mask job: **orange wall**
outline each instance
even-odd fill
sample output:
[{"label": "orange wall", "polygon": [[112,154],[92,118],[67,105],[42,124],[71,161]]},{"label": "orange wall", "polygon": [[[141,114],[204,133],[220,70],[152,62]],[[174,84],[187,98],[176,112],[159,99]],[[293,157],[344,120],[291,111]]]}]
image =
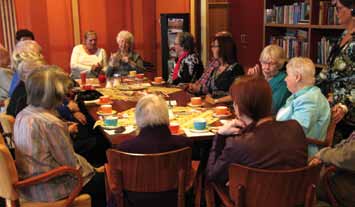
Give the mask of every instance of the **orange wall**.
[{"label": "orange wall", "polygon": [[15,0],[15,4],[18,28],[27,28],[34,32],[36,40],[42,46],[44,55],[49,63],[58,65],[67,70],[69,69],[69,63],[70,55],[73,44],[73,36],[71,8],[71,0],[63,0],[59,1],[47,0],[36,0],[36,6],[33,5],[33,2],[26,0]]},{"label": "orange wall", "polygon": [[[238,52],[238,58],[242,65],[246,68],[253,66],[258,62],[259,56],[263,46],[262,40],[263,28],[263,5],[262,1],[253,1],[256,3],[253,3],[249,0],[230,0],[231,4],[231,31],[235,40],[237,44]],[[243,43],[241,40],[241,34],[246,34],[246,42]]]},{"label": "orange wall", "polygon": [[161,40],[161,35],[160,14],[163,13],[189,13],[190,11],[190,0],[156,0],[156,35],[156,46],[157,50],[156,67],[159,75],[163,74],[162,73],[162,59]]}]

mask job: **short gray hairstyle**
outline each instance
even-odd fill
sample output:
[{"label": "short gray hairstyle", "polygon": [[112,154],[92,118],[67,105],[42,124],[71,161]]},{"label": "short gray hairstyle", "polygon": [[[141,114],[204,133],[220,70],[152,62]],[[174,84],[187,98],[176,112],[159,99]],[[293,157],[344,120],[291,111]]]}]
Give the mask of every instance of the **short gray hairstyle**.
[{"label": "short gray hairstyle", "polygon": [[133,49],[134,42],[134,38],[133,34],[128,31],[124,30],[120,31],[117,35],[116,40],[118,44],[119,39],[123,39],[127,41],[129,43],[130,47],[130,51],[134,50]]},{"label": "short gray hairstyle", "polygon": [[278,70],[282,68],[282,67],[285,63],[287,59],[283,49],[280,46],[273,44],[266,46],[262,51],[260,55],[259,60],[260,62],[265,61],[273,61],[277,62],[277,68]]},{"label": "short gray hairstyle", "polygon": [[68,91],[68,89],[65,83],[67,83],[69,78],[67,74],[61,70],[58,66],[47,66],[46,70],[36,70],[31,73],[25,83],[27,94],[27,103],[34,106],[38,107],[42,107],[48,109],[53,109],[63,102],[63,100]]},{"label": "short gray hairstyle", "polygon": [[33,71],[38,70],[44,69],[45,65],[45,62],[42,60],[24,60],[20,62],[16,69],[18,73],[21,80],[26,81],[28,77]]},{"label": "short gray hairstyle", "polygon": [[26,41],[21,41],[17,43],[15,48],[12,54],[12,64],[13,68],[17,69],[19,65],[22,61],[32,61],[45,62],[44,58],[42,54],[42,49],[41,47],[36,41],[32,40],[24,40]]},{"label": "short gray hairstyle", "polygon": [[169,121],[168,108],[166,101],[163,98],[153,94],[149,94],[141,98],[138,102],[136,106],[135,116],[137,127],[142,128],[149,126],[168,125],[169,125]]},{"label": "short gray hairstyle", "polygon": [[308,58],[304,57],[295,57],[291,59],[290,60],[286,67],[287,67],[287,71],[288,73],[290,72],[294,74],[295,75],[299,74],[301,77],[300,86],[310,86],[314,85],[315,81],[315,66],[312,60]]}]

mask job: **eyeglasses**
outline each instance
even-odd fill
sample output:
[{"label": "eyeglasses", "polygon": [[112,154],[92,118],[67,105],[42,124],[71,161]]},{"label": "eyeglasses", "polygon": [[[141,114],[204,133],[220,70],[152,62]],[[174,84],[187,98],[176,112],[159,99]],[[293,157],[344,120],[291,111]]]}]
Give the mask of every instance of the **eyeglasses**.
[{"label": "eyeglasses", "polygon": [[261,64],[264,65],[274,66],[277,65],[277,62],[265,61],[260,61]]}]

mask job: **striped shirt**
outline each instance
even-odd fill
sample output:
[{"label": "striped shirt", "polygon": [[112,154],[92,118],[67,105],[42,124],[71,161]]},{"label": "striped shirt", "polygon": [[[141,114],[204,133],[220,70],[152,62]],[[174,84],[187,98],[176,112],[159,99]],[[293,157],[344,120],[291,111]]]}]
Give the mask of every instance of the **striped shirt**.
[{"label": "striped shirt", "polygon": [[[14,138],[16,146],[15,152],[17,169],[20,179],[24,179],[35,176],[61,166],[65,165],[79,169],[83,177],[84,185],[90,181],[94,174],[94,168],[82,157],[75,153],[71,142],[67,125],[55,116],[53,112],[39,107],[35,107],[30,105],[23,109],[16,117],[14,128]],[[76,182],[72,176],[64,175],[50,180],[46,182],[21,188],[20,194],[24,199],[34,201],[55,201],[67,197],[74,187]]]}]

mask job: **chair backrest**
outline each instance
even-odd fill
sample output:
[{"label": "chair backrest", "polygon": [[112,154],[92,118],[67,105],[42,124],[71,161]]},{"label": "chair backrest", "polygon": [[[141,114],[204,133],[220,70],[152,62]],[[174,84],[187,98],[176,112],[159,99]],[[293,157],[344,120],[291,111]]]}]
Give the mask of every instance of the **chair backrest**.
[{"label": "chair backrest", "polygon": [[149,154],[140,154],[128,153],[111,149],[107,151],[108,161],[112,174],[115,175],[117,171],[122,173],[123,188],[125,190],[137,192],[157,192],[166,191],[178,188],[179,178],[179,172],[183,171],[187,174],[191,168],[191,148],[188,147],[163,153]]},{"label": "chair backrest", "polygon": [[319,183],[320,165],[314,166],[309,166],[302,168],[291,170],[267,170],[251,168],[236,164],[232,164],[229,169],[229,192],[232,200],[239,207],[245,206],[249,207],[266,206],[270,206],[291,207],[302,204],[305,206],[312,206],[315,192],[315,186]]},{"label": "chair backrest", "polygon": [[13,201],[18,199],[19,196],[15,190],[13,186],[13,184],[17,182],[18,180],[18,176],[14,160],[13,159],[10,152],[7,147],[4,143],[2,135],[0,133],[0,141],[1,145],[0,143],[0,197]]}]

